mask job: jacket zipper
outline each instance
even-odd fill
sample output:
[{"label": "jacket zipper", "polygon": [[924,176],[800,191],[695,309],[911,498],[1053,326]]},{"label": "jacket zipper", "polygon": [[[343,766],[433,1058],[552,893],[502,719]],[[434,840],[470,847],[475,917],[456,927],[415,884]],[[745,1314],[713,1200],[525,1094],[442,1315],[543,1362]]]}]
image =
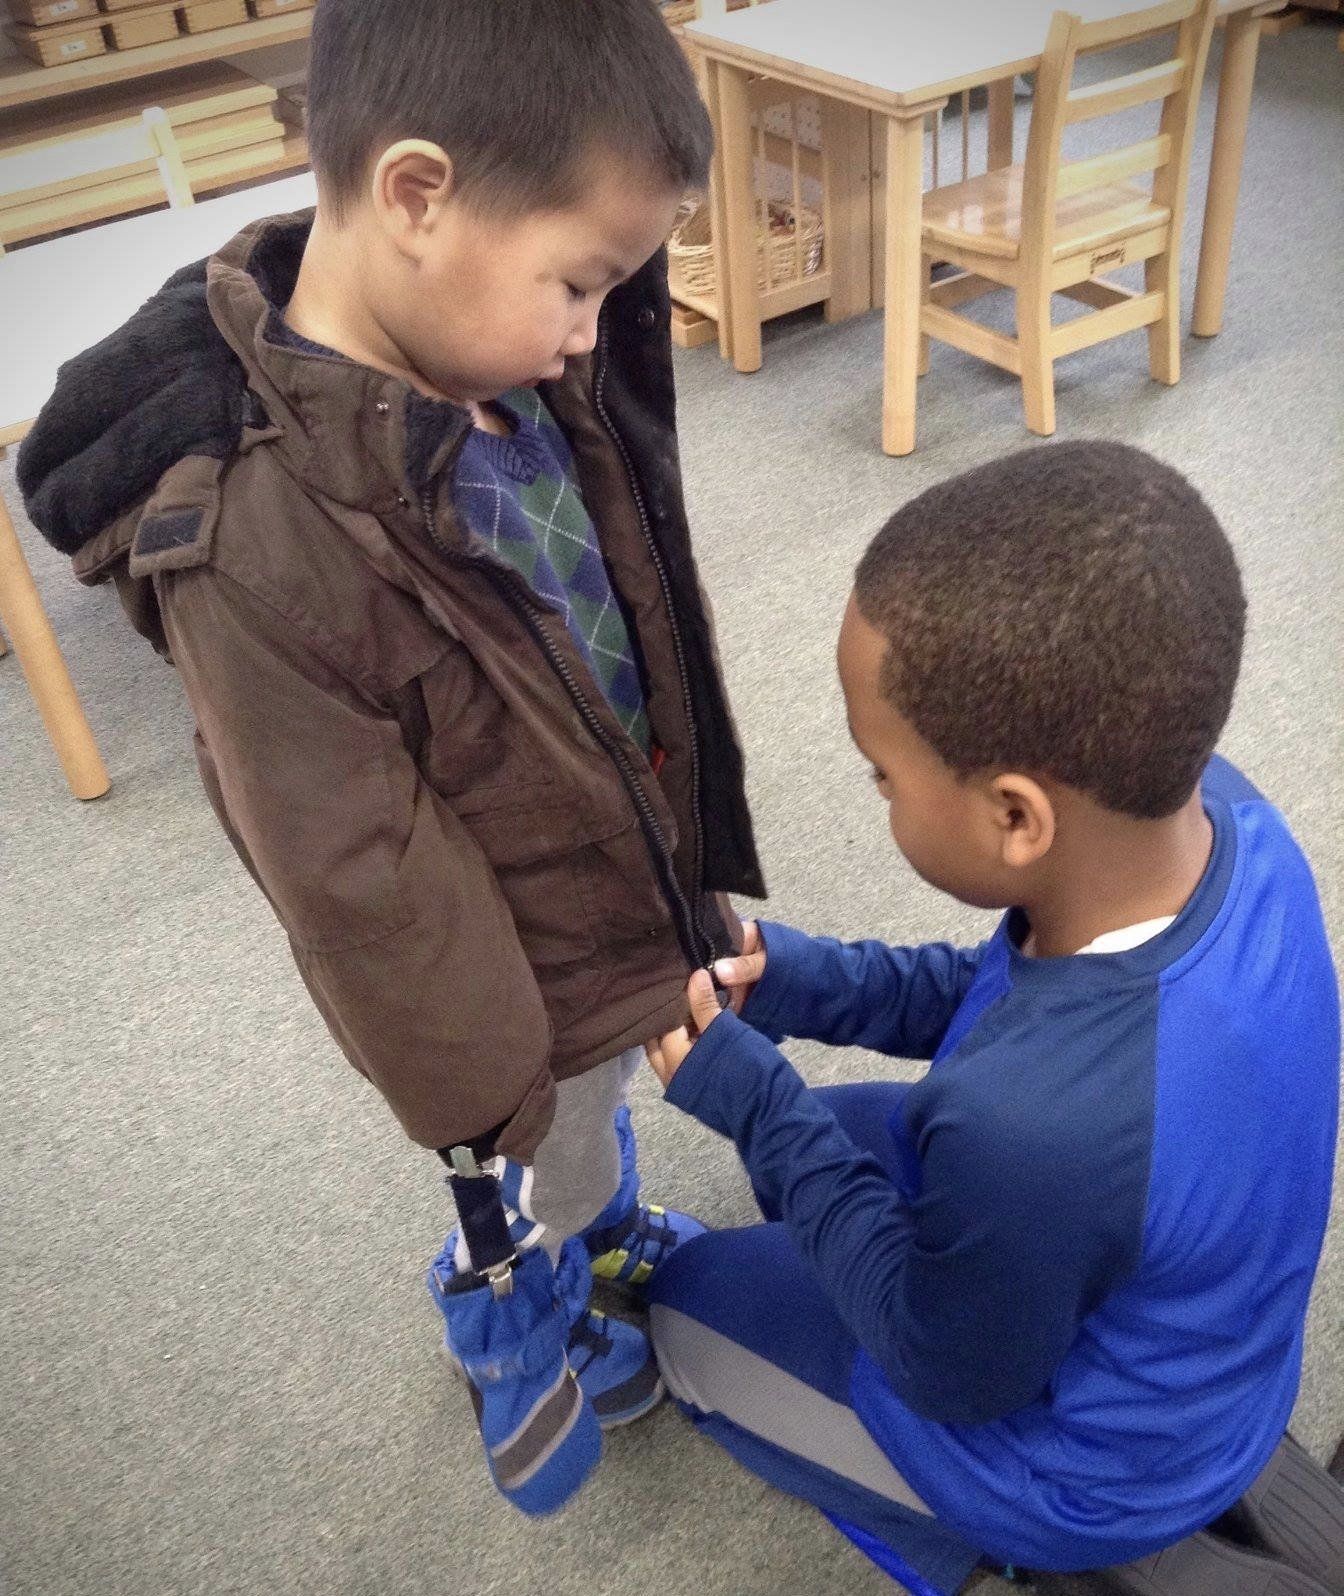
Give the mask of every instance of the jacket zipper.
[{"label": "jacket zipper", "polygon": [[[594,384],[594,401],[600,419],[619,452],[636,506],[643,536],[660,583],[674,646],[690,748],[691,814],[693,833],[693,881],[697,895],[703,880],[704,842],[701,815],[701,780],[700,755],[694,717],[694,708],[684,650],[666,566],[653,534],[644,499],[627,447],[606,409],[603,394],[607,362],[608,334],[605,305],[599,314],[599,339],[597,367]],[[713,963],[715,951],[712,940],[692,910],[693,923],[699,939],[697,945],[707,951],[707,958],[699,962]]]},{"label": "jacket zipper", "polygon": [[699,929],[690,904],[676,877],[671,848],[638,774],[618,742],[608,733],[564,656],[544,628],[541,609],[524,590],[521,578],[497,568],[489,557],[452,551],[437,534],[432,493],[426,491],[421,498],[422,517],[429,540],[447,557],[479,567],[510,606],[522,618],[592,735],[612,760],[635,807],[663,879],[663,888],[680,918],[679,936],[685,956],[693,967],[710,963],[714,951]]}]

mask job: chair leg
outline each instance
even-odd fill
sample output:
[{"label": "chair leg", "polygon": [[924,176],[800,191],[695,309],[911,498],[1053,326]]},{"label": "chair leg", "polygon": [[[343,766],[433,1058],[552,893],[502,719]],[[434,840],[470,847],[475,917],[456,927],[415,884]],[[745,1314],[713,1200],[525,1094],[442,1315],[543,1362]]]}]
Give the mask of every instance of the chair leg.
[{"label": "chair leg", "polygon": [[73,794],[84,801],[101,796],[109,790],[109,779],[48,620],[43,609],[6,506],[0,498],[0,613]]},{"label": "chair leg", "polygon": [[[933,263],[932,257],[926,255],[921,258],[921,304],[927,304],[932,283]],[[931,341],[929,336],[921,331],[917,372],[919,377],[925,377],[930,369],[931,353]]]},{"label": "chair leg", "polygon": [[1168,385],[1174,385],[1179,381],[1181,360],[1179,257],[1174,244],[1165,254],[1151,258],[1145,263],[1145,285],[1147,292],[1160,291],[1166,296],[1163,316],[1148,327],[1150,374],[1153,380]]},{"label": "chair leg", "polygon": [[1051,323],[1051,297],[1048,289],[1025,284],[1017,289],[1017,339],[1021,357],[1024,408],[1027,426],[1032,432],[1044,437],[1052,436],[1056,430],[1053,358],[1050,351]]}]

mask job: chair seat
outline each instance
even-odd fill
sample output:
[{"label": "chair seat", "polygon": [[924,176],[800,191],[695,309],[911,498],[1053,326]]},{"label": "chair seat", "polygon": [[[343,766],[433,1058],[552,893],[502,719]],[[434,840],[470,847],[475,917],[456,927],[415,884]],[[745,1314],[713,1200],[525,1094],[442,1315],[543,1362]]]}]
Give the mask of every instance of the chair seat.
[{"label": "chair seat", "polygon": [[[1005,259],[1017,259],[1020,246],[1023,169],[1020,164],[991,171],[958,184],[941,187],[923,196],[923,232],[925,241],[959,248],[973,253]],[[1170,221],[1170,209],[1154,203],[1149,193],[1136,185],[1120,182],[1061,199],[1057,205],[1053,258],[1058,260],[1165,224]]]}]

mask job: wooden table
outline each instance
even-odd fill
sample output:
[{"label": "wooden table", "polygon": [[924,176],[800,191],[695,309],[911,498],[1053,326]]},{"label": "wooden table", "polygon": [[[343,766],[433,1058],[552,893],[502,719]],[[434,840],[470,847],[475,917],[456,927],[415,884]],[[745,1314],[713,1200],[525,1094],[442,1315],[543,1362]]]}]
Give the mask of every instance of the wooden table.
[{"label": "wooden table", "polygon": [[[774,0],[766,5],[686,24],[685,36],[704,56],[709,108],[715,125],[714,220],[721,251],[720,313],[728,322],[722,346],[740,372],[760,369],[761,341],[752,196],[753,181],[749,80],[761,75],[871,113],[875,127],[885,123],[885,256],[882,287],[873,300],[885,303],[883,450],[892,455],[908,455],[915,446],[916,387],[918,370],[924,120],[964,90],[991,84],[990,159],[993,167],[1011,162],[1012,78],[1038,67],[1056,0],[798,0]],[[1263,16],[1282,7],[1283,0],[1222,0],[1227,26],[1193,325],[1199,336],[1214,336],[1221,326],[1250,100]],[[1088,21],[1136,10],[1135,0],[1072,0],[1068,8]]]},{"label": "wooden table", "polygon": [[[0,389],[0,455],[22,439],[55,386],[58,367],[119,327],[175,270],[215,251],[241,228],[261,217],[315,204],[315,180],[306,173],[184,208],[150,213],[11,252],[0,258]],[[81,799],[97,798],[109,789],[108,776],[36,590],[8,510],[0,498],[0,622],[19,659],[72,791]]]}]

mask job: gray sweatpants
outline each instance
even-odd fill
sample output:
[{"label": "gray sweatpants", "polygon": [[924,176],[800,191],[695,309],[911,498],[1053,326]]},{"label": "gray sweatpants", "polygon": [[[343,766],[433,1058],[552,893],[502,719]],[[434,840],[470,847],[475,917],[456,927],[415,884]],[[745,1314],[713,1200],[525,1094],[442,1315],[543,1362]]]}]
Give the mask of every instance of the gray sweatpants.
[{"label": "gray sweatpants", "polygon": [[[634,1048],[579,1076],[557,1084],[555,1119],[528,1166],[512,1164],[500,1156],[482,1166],[501,1180],[505,1191],[506,1211],[520,1250],[541,1246],[555,1259],[564,1240],[586,1229],[617,1193],[621,1173],[620,1152],[613,1120],[617,1109],[624,1103],[629,1082],[644,1062],[644,1049]],[[459,1234],[454,1262],[462,1271],[471,1267],[465,1245]],[[519,1220],[531,1221],[531,1228],[519,1236]]]}]

